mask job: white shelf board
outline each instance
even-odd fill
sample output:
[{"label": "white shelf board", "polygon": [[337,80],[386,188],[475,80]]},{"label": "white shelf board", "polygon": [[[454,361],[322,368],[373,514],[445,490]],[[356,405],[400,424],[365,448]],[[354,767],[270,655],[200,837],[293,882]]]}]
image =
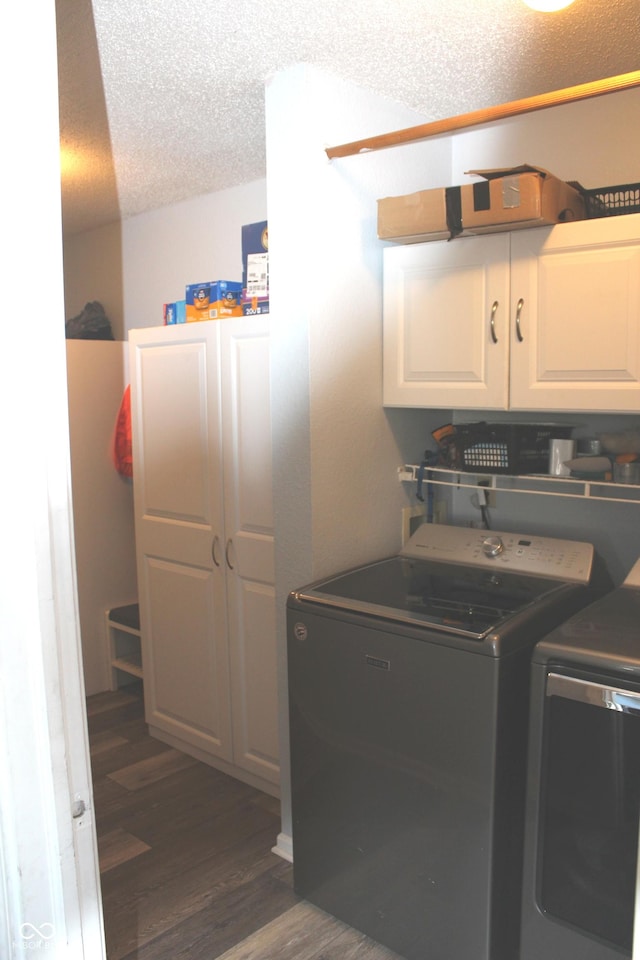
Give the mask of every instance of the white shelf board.
[{"label": "white shelf board", "polygon": [[[476,473],[446,469],[441,467],[427,467],[424,472],[424,483],[428,482],[436,485],[460,488],[477,489],[479,480],[489,481],[489,489],[499,492],[585,499],[618,503],[640,503],[640,486],[583,479],[554,477],[542,474],[513,476],[504,474]],[[405,463],[398,468],[398,482],[417,482],[420,466]]]}]

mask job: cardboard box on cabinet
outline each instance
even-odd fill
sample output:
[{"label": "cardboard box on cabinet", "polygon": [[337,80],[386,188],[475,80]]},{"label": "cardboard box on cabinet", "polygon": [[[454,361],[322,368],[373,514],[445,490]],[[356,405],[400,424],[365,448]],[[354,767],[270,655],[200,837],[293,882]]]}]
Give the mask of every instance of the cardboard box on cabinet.
[{"label": "cardboard box on cabinet", "polygon": [[379,239],[408,243],[450,238],[450,231],[447,225],[447,191],[461,188],[435,188],[396,197],[389,197],[378,200],[378,235]]},{"label": "cardboard box on cabinet", "polygon": [[180,324],[186,322],[186,304],[184,299],[180,301],[165,303],[163,306],[163,321],[164,325]]},{"label": "cardboard box on cabinet", "polygon": [[242,286],[240,282],[219,280],[203,283],[191,284],[186,287],[186,322],[193,322],[242,316],[242,308],[241,304]]},{"label": "cardboard box on cabinet", "polygon": [[243,273],[243,279],[242,306],[244,315],[256,315],[269,313],[269,264],[268,241],[268,221],[262,221],[241,226]]},{"label": "cardboard box on cabinet", "polygon": [[459,186],[426,190],[403,196],[378,199],[378,235],[380,239],[408,243],[519,229],[585,219],[585,204],[583,196],[576,187],[560,180],[544,169],[524,164],[514,168],[490,170],[472,170],[467,173],[483,178],[473,183]]}]

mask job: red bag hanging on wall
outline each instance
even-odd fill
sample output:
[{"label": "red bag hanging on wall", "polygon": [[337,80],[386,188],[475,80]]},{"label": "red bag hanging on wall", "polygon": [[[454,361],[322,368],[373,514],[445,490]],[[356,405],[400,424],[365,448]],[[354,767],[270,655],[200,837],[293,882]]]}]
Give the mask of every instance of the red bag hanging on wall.
[{"label": "red bag hanging on wall", "polygon": [[132,441],[130,395],[130,384],[125,389],[115,424],[112,447],[112,457],[115,468],[120,475],[129,478],[133,477]]}]

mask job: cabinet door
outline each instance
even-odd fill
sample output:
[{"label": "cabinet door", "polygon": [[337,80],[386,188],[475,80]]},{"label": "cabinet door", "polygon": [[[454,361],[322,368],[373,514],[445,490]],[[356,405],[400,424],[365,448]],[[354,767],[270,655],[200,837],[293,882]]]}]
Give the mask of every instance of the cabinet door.
[{"label": "cabinet door", "polygon": [[273,505],[272,500],[272,457],[271,440],[268,317],[246,318],[220,323],[222,385],[224,480],[228,612],[233,726],[234,764],[273,783],[278,783],[278,722]]},{"label": "cabinet door", "polygon": [[509,295],[509,234],[497,234],[490,236],[385,248],[384,256],[384,404],[389,406],[505,409],[508,401]]},{"label": "cabinet door", "polygon": [[143,647],[146,720],[150,725],[215,756],[231,760],[231,744],[222,503],[220,404],[218,365],[218,323],[199,323],[176,327],[132,331],[130,336],[134,459],[134,494],[139,598]]},{"label": "cabinet door", "polygon": [[510,406],[515,409],[586,410],[636,412],[640,409],[640,215],[601,219],[512,233],[512,311],[521,298],[521,340],[512,334]]}]

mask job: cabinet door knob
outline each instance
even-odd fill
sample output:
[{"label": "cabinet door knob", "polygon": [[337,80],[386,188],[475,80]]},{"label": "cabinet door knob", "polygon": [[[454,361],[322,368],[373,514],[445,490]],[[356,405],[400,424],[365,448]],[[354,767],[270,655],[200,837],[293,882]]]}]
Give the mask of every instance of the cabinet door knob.
[{"label": "cabinet door knob", "polygon": [[495,315],[499,306],[499,302],[497,300],[493,302],[491,311],[490,328],[491,338],[493,343],[496,344],[498,340],[495,330]]},{"label": "cabinet door knob", "polygon": [[212,542],[211,551],[211,555],[213,563],[216,567],[220,567],[220,562],[217,558],[217,548],[219,544],[219,536],[215,535]]},{"label": "cabinet door knob", "polygon": [[234,567],[230,560],[230,552],[232,545],[232,540],[230,537],[227,541],[225,549],[225,556],[227,565],[230,570],[234,570]]},{"label": "cabinet door knob", "polygon": [[521,315],[524,304],[523,298],[520,298],[517,304],[515,321],[516,331],[517,338],[519,342],[522,342],[524,338],[521,331]]}]

